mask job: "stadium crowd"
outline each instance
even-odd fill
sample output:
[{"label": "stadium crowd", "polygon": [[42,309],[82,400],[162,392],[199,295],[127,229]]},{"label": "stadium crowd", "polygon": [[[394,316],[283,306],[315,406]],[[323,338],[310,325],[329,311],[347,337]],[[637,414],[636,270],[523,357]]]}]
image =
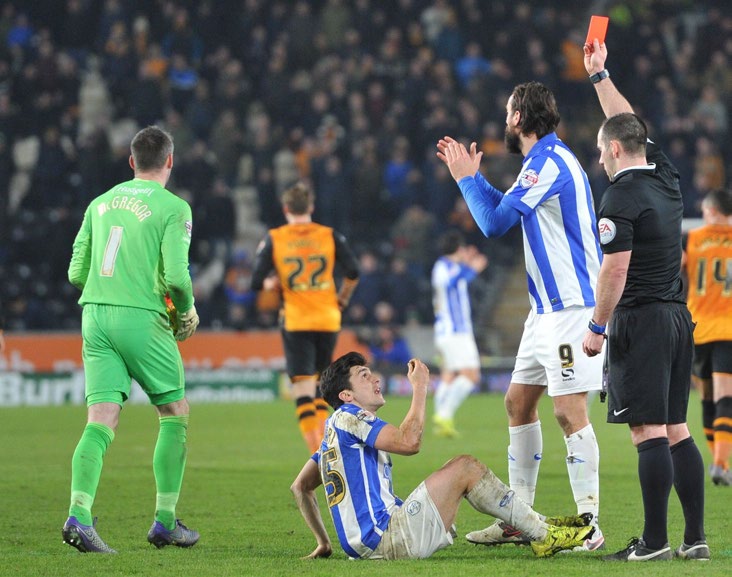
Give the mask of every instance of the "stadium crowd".
[{"label": "stadium crowd", "polygon": [[719,2],[696,0],[561,2],[451,0],[36,0],[0,2],[0,292],[8,330],[79,329],[78,293],[65,279],[73,238],[89,200],[133,175],[127,163],[130,137],[140,128],[157,122],[174,136],[176,168],[168,187],[192,203],[194,223],[191,265],[197,307],[203,327],[244,329],[275,324],[278,302],[249,290],[254,249],[268,227],[284,223],[277,196],[298,178],[312,182],[317,195],[315,220],[343,232],[359,254],[363,277],[344,320],[354,326],[432,322],[429,272],[436,257],[435,239],[448,227],[457,227],[491,259],[476,288],[476,331],[486,324],[520,241],[517,235],[487,242],[477,228],[446,167],[435,156],[435,143],[446,134],[466,135],[484,151],[483,167],[496,185],[508,189],[521,161],[504,153],[504,103],[515,83],[536,79],[553,88],[561,109],[560,137],[572,146],[587,172],[597,199],[608,183],[597,161],[596,134],[601,120],[583,64],[582,46],[591,13],[610,15],[608,41],[617,60],[633,64],[610,73],[652,127],[681,173],[686,217],[700,216],[700,200],[709,190],[729,184],[732,162],[729,122],[732,87],[732,10]]}]

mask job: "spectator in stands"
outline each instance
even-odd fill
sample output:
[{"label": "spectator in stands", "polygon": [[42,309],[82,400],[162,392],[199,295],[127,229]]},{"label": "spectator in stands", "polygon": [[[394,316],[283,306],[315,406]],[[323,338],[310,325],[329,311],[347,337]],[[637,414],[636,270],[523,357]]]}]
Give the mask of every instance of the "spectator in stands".
[{"label": "spectator in stands", "polygon": [[403,258],[407,263],[409,271],[417,277],[424,277],[432,262],[434,253],[434,241],[435,221],[434,217],[418,204],[410,205],[392,227],[391,232],[391,237],[394,248],[394,255]]},{"label": "spectator in stands", "polygon": [[351,299],[349,308],[345,312],[347,324],[375,324],[374,312],[376,305],[385,298],[385,289],[383,275],[378,256],[372,250],[365,250],[360,254],[359,263],[360,279]]},{"label": "spectator in stands", "polygon": [[367,337],[367,343],[372,364],[377,371],[388,374],[396,370],[402,371],[403,367],[412,357],[412,353],[406,339],[399,330],[397,325],[383,324],[377,326]]},{"label": "spectator in stands", "polygon": [[228,325],[236,329],[241,330],[254,324],[254,311],[257,294],[251,288],[252,267],[246,251],[238,250],[233,254],[228,268],[226,272],[224,290],[228,303]]},{"label": "spectator in stands", "polygon": [[[353,175],[349,221],[353,243],[376,249],[388,233],[388,228],[405,208],[416,201],[435,214],[426,194],[439,183],[440,172],[423,165],[423,154],[436,135],[462,133],[479,142],[495,140],[481,129],[501,121],[485,103],[486,95],[500,108],[514,82],[530,77],[556,87],[566,61],[548,56],[560,53],[560,42],[586,25],[587,7],[574,0],[536,12],[526,0],[512,4],[479,2],[338,0],[304,2],[245,0],[134,2],[117,0],[69,0],[54,3],[52,17],[42,9],[46,2],[4,2],[0,18],[0,126],[6,153],[0,170],[8,195],[0,204],[5,213],[3,229],[28,226],[15,208],[26,193],[38,146],[49,126],[59,126],[68,158],[78,158],[78,172],[70,170],[74,185],[88,200],[127,175],[127,152],[114,144],[121,126],[132,132],[165,113],[165,125],[174,135],[179,163],[198,139],[220,159],[217,171],[231,187],[255,186],[260,219],[269,227],[279,224],[278,194],[294,181],[279,182],[273,174],[275,154],[289,145],[290,134],[303,134],[294,148],[298,178],[313,178],[312,161],[323,154],[314,144],[325,117],[337,118],[337,155],[345,172]],[[730,46],[724,42],[730,16],[709,0],[699,0],[693,10],[682,7],[663,16],[626,7],[639,33],[630,36],[621,18],[613,15],[614,31],[628,61],[648,52],[655,66],[639,63],[638,92],[650,95],[655,106],[650,117],[670,143],[672,135],[685,138],[691,165],[697,160],[693,140],[700,134],[715,140],[725,168],[731,164],[732,146],[706,118],[730,116],[729,104],[718,96],[730,93]],[[593,132],[586,130],[590,98],[565,115],[567,130],[585,166],[595,165]],[[172,93],[165,88],[175,54],[185,57],[195,88],[184,85]],[[453,66],[431,48],[441,41],[443,49],[457,37],[465,45]],[[392,143],[406,145],[406,160],[414,166],[404,172],[401,159],[385,181]],[[48,328],[76,320],[74,299],[67,299],[61,313],[47,316]],[[488,158],[490,174],[515,175],[517,170],[500,157]],[[709,114],[700,90],[711,85],[718,94]],[[389,191],[406,192],[405,200],[390,213]],[[39,269],[33,258],[14,251],[19,263]],[[29,196],[24,208],[39,214],[44,208]],[[247,244],[245,225],[231,241]],[[6,294],[13,279],[1,278],[0,295]],[[193,255],[192,266],[206,268],[205,258]],[[166,112],[188,101],[189,105],[175,115]],[[311,115],[310,106],[317,94],[318,109]],[[78,210],[72,208],[70,219],[80,221]],[[699,100],[699,108],[693,121],[692,106]],[[500,188],[511,186],[500,177]]]},{"label": "spectator in stands", "polygon": [[394,311],[393,322],[398,325],[403,325],[410,321],[419,320],[420,312],[420,293],[422,289],[419,282],[420,276],[416,276],[411,273],[407,262],[402,256],[396,255],[390,261],[388,270],[384,276],[384,300],[391,305]]}]

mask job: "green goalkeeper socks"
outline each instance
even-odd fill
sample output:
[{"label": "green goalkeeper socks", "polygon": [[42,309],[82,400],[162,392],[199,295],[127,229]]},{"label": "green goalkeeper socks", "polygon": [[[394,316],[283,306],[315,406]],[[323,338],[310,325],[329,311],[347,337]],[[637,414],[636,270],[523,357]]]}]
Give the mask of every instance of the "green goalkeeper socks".
[{"label": "green goalkeeper socks", "polygon": [[160,426],[158,438],[153,457],[153,467],[157,489],[155,519],[171,530],[175,528],[175,508],[179,497],[186,461],[187,450],[186,439],[189,415],[182,416],[160,417]]},{"label": "green goalkeeper socks", "polygon": [[92,525],[93,521],[91,510],[101,475],[104,456],[115,435],[113,430],[105,425],[91,422],[87,424],[72,458],[71,502],[69,510],[69,516],[75,516],[83,525]]}]

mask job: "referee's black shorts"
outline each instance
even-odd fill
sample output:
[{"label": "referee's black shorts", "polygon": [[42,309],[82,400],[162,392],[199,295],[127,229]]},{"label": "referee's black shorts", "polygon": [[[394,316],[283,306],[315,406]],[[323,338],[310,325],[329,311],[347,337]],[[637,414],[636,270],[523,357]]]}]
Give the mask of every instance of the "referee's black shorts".
[{"label": "referee's black shorts", "polygon": [[608,404],[608,422],[634,425],[647,424],[677,424],[686,423],[693,353],[693,325],[690,314],[685,304],[659,302],[617,309],[613,315],[608,336],[609,367]]},{"label": "referee's black shorts", "polygon": [[306,377],[318,375],[330,365],[337,340],[338,332],[310,331],[289,331],[282,329],[282,335],[288,375],[292,379],[299,377]]}]

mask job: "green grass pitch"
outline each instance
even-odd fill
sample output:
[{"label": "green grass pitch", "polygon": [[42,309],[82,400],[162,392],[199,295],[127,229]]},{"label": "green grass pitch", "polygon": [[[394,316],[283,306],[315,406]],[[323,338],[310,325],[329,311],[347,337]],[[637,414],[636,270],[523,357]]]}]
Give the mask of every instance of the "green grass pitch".
[{"label": "green grass pitch", "polygon": [[[129,406],[124,409],[115,441],[108,452],[95,507],[100,535],[121,553],[113,556],[83,555],[61,543],[60,529],[67,515],[71,456],[85,421],[84,407],[0,409],[0,494],[3,524],[0,542],[0,575],[53,577],[178,575],[183,576],[318,576],[325,575],[372,576],[539,576],[586,577],[614,575],[732,576],[732,543],[729,518],[732,513],[732,488],[716,487],[706,480],[706,529],[713,557],[710,563],[675,561],[658,563],[610,564],[599,561],[596,554],[561,554],[546,560],[534,558],[529,548],[510,545],[489,548],[467,544],[462,535],[492,522],[464,503],[458,516],[459,537],[454,545],[427,560],[391,562],[349,562],[337,545],[321,492],[319,499],[336,551],[330,560],[301,560],[315,545],[291,497],[288,486],[308,456],[295,424],[291,402],[280,401],[268,404],[192,406],[188,463],[178,514],[186,524],[201,531],[201,542],[193,549],[156,549],[145,541],[153,516],[155,488],[150,464],[158,426],[152,407]],[[395,489],[404,498],[424,478],[455,454],[473,453],[507,481],[506,464],[507,428],[501,395],[485,394],[472,396],[458,412],[459,440],[437,439],[427,426],[421,453],[412,457],[395,457]],[[642,530],[641,503],[636,471],[637,459],[626,427],[604,423],[605,406],[594,400],[591,412],[601,449],[601,522],[610,552],[621,548]],[[541,401],[545,445],[536,508],[546,514],[570,514],[575,511],[564,462],[565,448],[548,400]],[[677,547],[682,537],[683,524],[678,500],[672,492],[669,516],[670,543]],[[379,415],[397,425],[408,408],[408,399],[391,397]],[[699,398],[694,394],[690,407],[690,425],[706,461],[709,457],[701,432]]]}]

